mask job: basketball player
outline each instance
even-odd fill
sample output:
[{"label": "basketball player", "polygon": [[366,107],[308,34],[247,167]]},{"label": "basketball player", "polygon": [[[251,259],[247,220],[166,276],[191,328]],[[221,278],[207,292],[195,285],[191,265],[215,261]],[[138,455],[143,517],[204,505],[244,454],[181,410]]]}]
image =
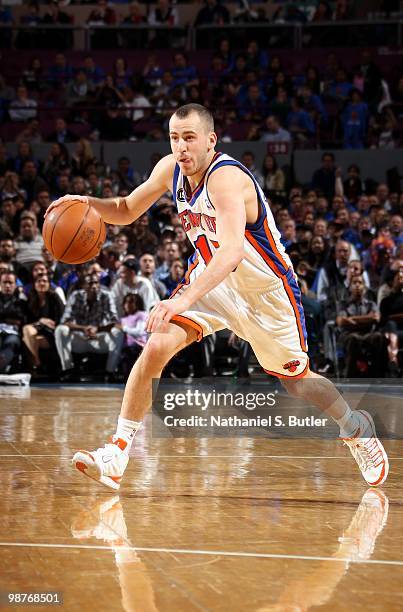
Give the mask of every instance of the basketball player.
[{"label": "basketball player", "polygon": [[211,113],[201,105],[189,104],[179,108],[170,119],[169,130],[172,153],[159,161],[148,179],[128,196],[104,199],[67,195],[52,203],[46,214],[68,198],[87,202],[97,210],[107,224],[129,225],[142,215],[167,189],[173,193],[184,229],[195,248],[185,277],[169,300],[159,301],[150,314],[147,330],[151,335],[127,382],[116,433],[105,446],[94,451],[78,451],[73,458],[73,466],[86,475],[114,489],[118,489],[129,459],[130,446],[152,401],[152,379],[158,379],[168,361],[184,347],[226,327],[250,343],[261,365],[267,373],[278,377],[291,395],[311,402],[332,417],[340,426],[340,436],[348,446],[368,484],[374,486],[382,484],[388,475],[388,457],[377,437],[372,417],[363,410],[352,411],[330,381],[312,372],[309,367],[304,317],[298,285],[290,260],[284,250],[270,209],[263,192],[251,173],[240,162],[215,150],[217,140]]}]

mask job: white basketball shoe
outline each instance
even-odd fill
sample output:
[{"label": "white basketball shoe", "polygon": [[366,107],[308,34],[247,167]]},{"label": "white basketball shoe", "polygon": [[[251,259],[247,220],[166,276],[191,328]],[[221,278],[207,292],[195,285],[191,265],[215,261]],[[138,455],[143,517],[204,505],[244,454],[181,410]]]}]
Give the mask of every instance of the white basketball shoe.
[{"label": "white basketball shoe", "polygon": [[351,438],[342,438],[343,442],[348,446],[354,458],[357,463],[366,482],[371,486],[378,486],[385,482],[388,475],[389,465],[387,454],[382,444],[377,437],[374,423],[370,414],[363,410],[357,410],[360,426]]},{"label": "white basketball shoe", "polygon": [[129,460],[129,455],[125,450],[128,444],[123,439],[113,436],[105,446],[94,451],[81,450],[75,453],[72,460],[73,467],[94,480],[117,491],[120,487],[120,483]]}]

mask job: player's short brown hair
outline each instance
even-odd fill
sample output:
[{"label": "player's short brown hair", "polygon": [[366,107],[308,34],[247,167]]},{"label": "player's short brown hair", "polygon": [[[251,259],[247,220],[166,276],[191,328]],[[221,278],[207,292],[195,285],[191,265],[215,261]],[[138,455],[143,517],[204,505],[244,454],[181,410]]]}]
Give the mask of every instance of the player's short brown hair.
[{"label": "player's short brown hair", "polygon": [[209,132],[214,131],[214,119],[212,114],[207,108],[202,105],[195,103],[191,103],[182,106],[177,109],[174,114],[177,118],[182,119],[187,118],[190,114],[194,113],[198,114],[201,120],[204,121]]}]

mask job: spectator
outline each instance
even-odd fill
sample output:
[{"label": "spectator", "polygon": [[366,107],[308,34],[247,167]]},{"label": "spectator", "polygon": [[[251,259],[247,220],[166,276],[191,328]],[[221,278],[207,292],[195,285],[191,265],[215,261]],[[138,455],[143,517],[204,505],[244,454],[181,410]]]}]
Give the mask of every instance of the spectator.
[{"label": "spectator", "polygon": [[123,316],[123,299],[126,294],[131,293],[139,294],[143,298],[145,310],[148,312],[157,302],[156,295],[151,283],[145,278],[139,276],[139,263],[132,257],[123,261],[119,269],[119,277],[112,287],[112,295],[117,307],[119,316]]},{"label": "spectator", "polygon": [[33,202],[31,205],[35,210],[34,211],[37,217],[37,223],[40,230],[42,230],[43,225],[44,221],[44,216],[48,207],[50,206],[51,202],[49,191],[44,189],[38,192],[37,198]]},{"label": "spectator", "polygon": [[250,121],[254,121],[260,123],[263,119],[267,112],[267,99],[261,91],[258,84],[250,84],[248,88],[246,97],[239,102],[239,115],[243,120]]},{"label": "spectator", "polygon": [[118,106],[111,102],[107,109],[106,115],[103,119],[99,127],[100,131],[100,139],[113,142],[130,139],[133,133],[133,127],[132,122],[126,115],[125,111],[121,110]]},{"label": "spectator", "polygon": [[357,204],[362,193],[363,189],[363,185],[362,180],[360,174],[360,168],[355,164],[351,164],[348,168],[347,172],[347,176],[343,184],[343,194],[346,198],[349,203],[353,204]]},{"label": "spectator", "polygon": [[67,127],[66,121],[60,117],[55,120],[55,130],[48,135],[46,140],[49,142],[56,142],[60,144],[71,142],[76,142],[78,139],[77,135]]},{"label": "spectator", "polygon": [[395,273],[393,279],[391,293],[381,301],[380,305],[381,319],[381,323],[389,341],[388,350],[389,361],[391,365],[392,373],[399,373],[398,351],[402,348],[403,344],[403,267],[400,267]]},{"label": "spectator", "polygon": [[189,65],[188,59],[184,53],[180,52],[176,52],[174,56],[173,67],[172,65],[171,71],[174,81],[173,86],[184,85],[189,88],[192,85],[198,85],[199,81],[196,69],[193,65]]},{"label": "spectator", "polygon": [[36,275],[33,286],[28,295],[27,310],[27,323],[23,328],[23,341],[29,353],[31,364],[31,372],[36,373],[41,368],[40,349],[50,349],[55,347],[54,336],[55,326],[59,324],[64,308],[63,302],[50,286],[49,277],[44,273]]},{"label": "spectator", "polygon": [[[15,242],[16,250],[15,260],[25,269],[24,277],[26,279],[33,264],[38,261],[43,261],[42,252],[43,240],[38,230],[36,217],[35,214],[29,211],[25,211],[21,214],[20,221],[20,232]],[[23,282],[25,279],[20,277]]]},{"label": "spectator", "polygon": [[182,259],[175,259],[171,264],[170,268],[169,275],[164,278],[163,282],[166,288],[168,296],[170,296],[176,288],[185,275],[185,267],[184,263]]},{"label": "spectator", "polygon": [[27,6],[27,13],[20,16],[20,25],[26,27],[18,32],[16,40],[16,46],[20,49],[35,49],[39,46],[39,42],[42,36],[39,29],[38,32],[37,26],[43,21],[40,15],[39,4],[31,0]]},{"label": "spectator", "polygon": [[105,82],[98,89],[95,100],[95,104],[98,106],[106,107],[111,104],[117,105],[124,102],[125,100],[123,95],[115,85],[113,77],[111,74],[107,74],[105,78]]},{"label": "spectator", "polygon": [[375,109],[378,103],[382,98],[382,81],[380,71],[378,67],[371,58],[371,53],[367,50],[363,50],[361,57],[361,62],[358,67],[359,72],[364,80],[364,84],[363,95],[364,99],[372,109]]},{"label": "spectator", "polygon": [[24,85],[20,85],[17,89],[16,94],[16,98],[10,102],[9,111],[9,116],[12,121],[27,121],[36,117],[37,115],[37,102],[33,99],[29,98],[28,95],[27,89]]},{"label": "spectator", "polygon": [[344,146],[347,149],[360,149],[364,148],[367,130],[368,116],[368,107],[366,103],[362,101],[361,93],[356,89],[352,89],[350,93],[350,101],[347,105],[343,113],[342,122],[343,122]]},{"label": "spectator", "polygon": [[333,21],[341,21],[350,20],[354,19],[354,11],[352,6],[350,0],[337,0],[335,6],[333,14]]},{"label": "spectator", "polygon": [[169,26],[174,26],[178,25],[178,18],[177,9],[173,6],[169,0],[157,0],[157,4],[150,12],[148,17],[148,21],[149,25],[154,26],[162,25]]},{"label": "spectator", "polygon": [[112,379],[120,358],[120,354],[124,339],[123,332],[115,326],[118,320],[115,302],[110,292],[101,287],[97,274],[85,278],[85,287],[73,292],[68,299],[60,325],[56,326],[55,335],[56,347],[61,361],[63,373],[62,381],[75,380],[76,376],[74,368],[73,353],[108,353],[106,368],[106,380]]},{"label": "spectator", "polygon": [[295,97],[291,101],[291,110],[287,118],[287,127],[293,138],[296,143],[302,146],[306,146],[315,134],[315,125],[309,113],[305,110],[303,98]]},{"label": "spectator", "polygon": [[289,251],[291,247],[295,246],[297,243],[296,224],[294,219],[290,218],[286,219],[282,222],[281,229],[281,241],[284,247]]},{"label": "spectator", "polygon": [[134,91],[131,87],[126,87],[123,91],[124,101],[121,106],[128,109],[124,115],[132,121],[137,121],[144,118],[149,116],[149,111],[147,111],[151,106],[150,100],[146,97],[142,91]]},{"label": "spectator", "polygon": [[139,174],[135,171],[131,165],[128,157],[123,156],[118,159],[118,166],[116,172],[116,177],[118,181],[118,188],[119,192],[123,189],[130,192],[141,183],[141,178]]},{"label": "spectator", "polygon": [[71,158],[72,167],[74,175],[79,175],[83,176],[86,174],[88,166],[94,163],[95,159],[91,144],[88,140],[84,138],[80,138],[77,143],[74,151]]},{"label": "spectator", "polygon": [[278,166],[276,158],[273,155],[269,154],[265,156],[262,169],[262,173],[264,178],[264,190],[268,192],[282,192],[285,187],[285,178],[284,173]]},{"label": "spectator", "polygon": [[26,142],[31,144],[32,143],[41,143],[43,140],[42,134],[40,128],[39,120],[35,118],[30,120],[27,126],[19,133],[15,139],[16,143]]},{"label": "spectator", "polygon": [[328,3],[324,1],[319,1],[315,11],[312,17],[312,22],[317,22],[330,21],[332,17],[332,11]]},{"label": "spectator", "polygon": [[[115,11],[108,4],[107,0],[97,0],[97,5],[91,12],[87,20],[87,25],[106,26],[111,26],[115,25],[117,20]],[[92,32],[91,39],[91,47],[94,49],[115,48],[116,44],[116,32],[103,28]]]},{"label": "spectator", "polygon": [[69,155],[67,147],[63,144],[55,141],[50,148],[48,156],[43,166],[42,172],[50,186],[54,186],[62,170],[69,168]]},{"label": "spectator", "polygon": [[342,290],[345,282],[347,271],[349,261],[351,257],[351,245],[347,242],[343,240],[338,240],[335,245],[334,256],[320,270],[317,285],[317,299],[320,301],[325,301],[328,297],[328,292],[331,287],[336,290]]},{"label": "spectator", "polygon": [[132,227],[132,234],[131,238],[133,254],[138,258],[144,253],[147,252],[155,253],[158,245],[158,239],[155,234],[150,230],[150,218],[147,213],[145,213],[135,221]]},{"label": "spectator", "polygon": [[329,200],[333,198],[335,191],[335,171],[336,173],[334,153],[326,152],[322,154],[322,166],[314,172],[311,184],[312,188],[323,193],[325,197]]},{"label": "spectator", "polygon": [[61,53],[56,53],[54,64],[50,68],[48,74],[48,81],[55,89],[64,88],[66,84],[72,79],[73,75],[73,70],[72,66],[68,63],[65,54]]},{"label": "spectator", "polygon": [[[285,125],[286,121],[291,109],[291,105],[289,101],[288,94],[285,88],[279,87],[274,98],[273,98],[269,104],[269,111],[270,115],[276,117],[278,121],[279,125]],[[289,134],[289,140],[291,140],[291,136]]]},{"label": "spectator", "polygon": [[[14,169],[16,173],[21,173],[23,166],[26,161],[35,161],[34,158],[31,144],[25,141],[21,141],[18,146],[17,154],[14,160]],[[19,178],[16,174],[12,176],[15,182],[14,184],[17,185]],[[17,193],[17,191],[14,192]]]},{"label": "spectator", "polygon": [[245,151],[242,155],[242,162],[245,167],[249,170],[256,180],[261,188],[265,187],[264,186],[264,181],[262,173],[256,168],[255,163],[255,156],[252,151]]},{"label": "spectator", "polygon": [[18,354],[21,346],[20,333],[26,318],[26,302],[20,298],[17,290],[15,273],[8,271],[3,271],[0,276],[0,372],[3,373],[9,370],[11,364]]},{"label": "spectator", "polygon": [[114,62],[113,73],[113,78],[115,85],[117,89],[122,90],[126,87],[130,86],[132,76],[132,72],[128,69],[126,60],[122,57],[117,57]]},{"label": "spectator", "polygon": [[163,260],[161,264],[157,269],[155,273],[155,277],[162,282],[168,277],[170,273],[170,269],[172,264],[175,260],[180,259],[180,252],[178,244],[174,242],[168,241],[163,248],[162,257]]},{"label": "spectator", "polygon": [[129,8],[129,16],[125,17],[122,23],[126,25],[138,25],[144,23],[146,20],[139,2],[134,1],[130,3]]},{"label": "spectator", "polygon": [[365,287],[362,277],[354,276],[351,282],[349,299],[342,307],[336,319],[337,325],[343,332],[340,339],[344,349],[346,360],[345,376],[353,377],[365,373],[370,376],[370,366],[373,374],[381,374],[385,372],[386,339],[382,333],[375,331],[376,325],[380,318],[376,303],[365,298]]},{"label": "spectator", "polygon": [[[73,42],[73,32],[68,29],[60,29],[54,28],[54,29],[46,31],[46,47],[50,49],[57,48],[61,49],[70,48]],[[52,0],[52,2],[44,14],[42,22],[45,24],[54,25],[59,24],[67,26],[73,24],[73,19],[74,18],[59,8],[59,0]]]},{"label": "spectator", "polygon": [[165,298],[167,294],[166,286],[160,281],[155,277],[156,267],[155,256],[149,253],[145,253],[145,254],[141,256],[139,261],[140,267],[140,272],[141,276],[149,280],[158,297],[155,301],[156,302]]},{"label": "spectator", "polygon": [[334,80],[330,83],[326,91],[326,96],[333,100],[340,103],[340,105],[345,102],[348,98],[353,87],[353,85],[347,78],[346,72],[343,68],[339,67],[336,71]]},{"label": "spectator", "polygon": [[265,130],[262,135],[260,139],[262,142],[277,143],[289,143],[291,140],[291,135],[289,131],[281,127],[278,118],[273,115],[269,115],[265,122]]},{"label": "spectator", "polygon": [[0,241],[0,260],[7,263],[9,268],[13,270],[17,275],[18,278],[20,276],[21,266],[15,259],[16,255],[16,249],[15,242],[10,238],[2,238]]},{"label": "spectator", "polygon": [[94,90],[94,84],[89,81],[86,74],[83,70],[78,70],[71,81],[67,85],[64,96],[67,107],[82,105],[89,100],[89,96]]},{"label": "spectator", "polygon": [[205,6],[199,10],[194,24],[196,27],[200,25],[209,24],[222,25],[230,22],[230,14],[227,8],[218,1],[220,0],[205,0]]},{"label": "spectator", "polygon": [[36,198],[40,190],[48,189],[47,183],[38,174],[37,168],[34,162],[29,160],[24,162],[22,169],[22,174],[21,187],[25,190],[27,203],[30,204]]},{"label": "spectator", "polygon": [[86,75],[88,82],[92,83],[96,87],[103,83],[105,77],[105,73],[103,69],[95,63],[94,59],[92,55],[87,55],[84,59],[82,66],[81,64],[80,70],[84,71]]},{"label": "spectator", "polygon": [[124,344],[122,349],[120,367],[126,381],[133,365],[139,356],[147,340],[146,324],[147,324],[148,315],[144,308],[144,303],[140,294],[129,293],[124,296],[122,307],[124,311],[120,321],[120,327],[125,335]]}]

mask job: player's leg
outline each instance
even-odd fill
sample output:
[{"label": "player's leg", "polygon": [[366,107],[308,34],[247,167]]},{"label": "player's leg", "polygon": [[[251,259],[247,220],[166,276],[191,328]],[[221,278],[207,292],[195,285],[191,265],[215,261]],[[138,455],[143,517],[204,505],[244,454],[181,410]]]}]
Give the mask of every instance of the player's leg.
[{"label": "player's leg", "polygon": [[122,476],[127,466],[130,448],[136,432],[140,427],[143,418],[151,406],[153,380],[160,378],[163,368],[176,353],[197,339],[197,331],[191,327],[184,324],[169,323],[165,332],[156,332],[151,335],[143,351],[133,367],[126,385],[116,433],[108,444],[94,451],[78,451],[73,458],[73,466],[84,474],[105,485],[114,489],[119,489]]},{"label": "player's leg", "polygon": [[378,486],[386,480],[389,469],[388,459],[385,449],[377,436],[373,420],[370,414],[363,410],[352,410],[332,382],[320,375],[315,373],[308,369],[306,374],[302,379],[282,378],[281,382],[289,394],[299,399],[312,403],[320,409],[330,415],[340,427],[340,436],[349,448],[365,479],[372,486]]},{"label": "player's leg", "polygon": [[307,352],[305,323],[300,298],[299,290],[294,280],[290,277],[279,283],[268,292],[257,296],[249,296],[242,311],[244,319],[241,323],[243,328],[244,337],[249,340],[259,362],[265,371],[279,378],[284,386],[291,395],[315,405],[333,418],[340,427],[340,436],[349,447],[366,481],[373,486],[378,485],[385,481],[388,471],[388,461],[386,453],[377,437],[372,417],[365,411],[351,409],[332,382],[310,370]]}]

